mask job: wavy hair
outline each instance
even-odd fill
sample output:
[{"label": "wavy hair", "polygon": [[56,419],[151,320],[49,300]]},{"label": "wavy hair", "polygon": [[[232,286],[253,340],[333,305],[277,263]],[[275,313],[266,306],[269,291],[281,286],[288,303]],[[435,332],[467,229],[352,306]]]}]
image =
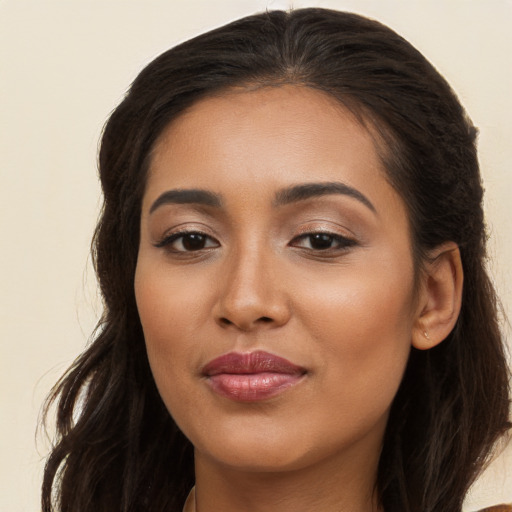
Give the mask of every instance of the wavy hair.
[{"label": "wavy hair", "polygon": [[448,84],[425,58],[404,39],[380,23],[349,13],[313,8],[290,11],[272,11],[247,17],[192,39],[160,55],[141,72],[105,126],[98,160],[104,203],[91,248],[105,310],[89,346],[58,383],[46,403],[57,407],[57,438],[45,468],[42,497],[43,512],[181,511],[186,495],[194,483],[193,448],[177,427],[159,396],[150,371],[134,295],[134,276],[137,260],[141,203],[152,148],[165,127],[199,99],[231,88],[291,84],[319,89],[351,109],[375,134],[376,145],[390,181],[408,207],[415,263],[419,269],[427,251],[446,241],[455,241],[460,248],[465,279],[461,311],[455,328],[444,342],[427,352],[412,349],[403,380],[392,405],[379,464],[376,489],[385,512],[460,512],[464,495],[486,461],[495,442],[509,427],[509,376],[498,321],[498,301],[485,269],[486,234],[482,208],[483,193],[476,151],[476,130]]}]

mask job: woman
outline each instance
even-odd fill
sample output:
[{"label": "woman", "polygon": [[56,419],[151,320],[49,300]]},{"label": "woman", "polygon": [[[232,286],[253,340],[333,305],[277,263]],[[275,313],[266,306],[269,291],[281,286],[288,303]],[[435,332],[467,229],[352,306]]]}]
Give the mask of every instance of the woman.
[{"label": "woman", "polygon": [[183,510],[204,512],[220,510],[423,511],[460,511],[466,491],[481,469],[496,440],[509,428],[508,374],[496,314],[497,299],[484,268],[486,238],[481,204],[482,192],[475,147],[476,132],[447,83],[415,49],[388,28],[359,16],[315,8],[287,12],[275,11],[243,19],[182,44],[157,58],[141,73],[105,127],[100,154],[100,173],[105,203],[94,241],[96,268],[106,308],[94,341],[57,386],[59,439],[48,461],[43,486],[43,510],[52,510],[52,493],[58,510]]}]

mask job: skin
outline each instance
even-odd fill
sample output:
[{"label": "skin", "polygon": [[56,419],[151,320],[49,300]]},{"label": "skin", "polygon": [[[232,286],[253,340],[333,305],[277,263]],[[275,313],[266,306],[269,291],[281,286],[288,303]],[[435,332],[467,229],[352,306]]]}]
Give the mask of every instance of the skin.
[{"label": "skin", "polygon": [[[261,511],[360,511],[379,510],[374,488],[379,454],[390,405],[400,383],[412,344],[429,349],[446,335],[456,312],[439,314],[451,299],[451,310],[458,308],[455,296],[461,285],[457,264],[458,252],[451,246],[442,247],[435,271],[425,273],[415,294],[408,216],[402,199],[388,183],[371,135],[349,112],[325,94],[303,87],[285,86],[251,90],[236,90],[200,101],[165,129],[154,149],[142,206],[141,237],[135,281],[135,292],[152,371],[161,396],[174,419],[195,447],[197,511]],[[200,370],[211,360],[232,351],[245,353],[261,349],[285,358],[307,371],[301,381],[278,395],[259,402],[237,402],[214,393]],[[276,195],[285,188],[310,183],[342,183],[361,193],[372,206],[348,194],[332,193],[276,206]],[[221,206],[155,201],[167,191],[198,188],[219,195]],[[183,231],[204,233],[204,246],[192,246],[190,235],[170,240],[168,236]],[[329,249],[318,249],[309,233],[331,233]],[[429,328],[429,340],[421,334]]]}]

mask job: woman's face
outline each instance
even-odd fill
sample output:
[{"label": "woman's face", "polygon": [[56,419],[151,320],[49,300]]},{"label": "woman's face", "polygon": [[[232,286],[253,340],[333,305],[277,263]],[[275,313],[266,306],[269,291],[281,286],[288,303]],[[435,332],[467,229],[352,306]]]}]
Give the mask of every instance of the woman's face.
[{"label": "woman's face", "polygon": [[350,113],[325,94],[304,87],[284,86],[231,92],[200,101],[165,130],[154,150],[142,206],[141,237],[135,281],[136,298],[152,371],[161,396],[177,424],[194,445],[197,458],[234,468],[261,471],[292,470],[335,459],[353,457],[377,461],[390,405],[400,383],[410,349],[412,329],[415,321],[414,276],[408,218],[403,201],[389,184],[369,133]]}]

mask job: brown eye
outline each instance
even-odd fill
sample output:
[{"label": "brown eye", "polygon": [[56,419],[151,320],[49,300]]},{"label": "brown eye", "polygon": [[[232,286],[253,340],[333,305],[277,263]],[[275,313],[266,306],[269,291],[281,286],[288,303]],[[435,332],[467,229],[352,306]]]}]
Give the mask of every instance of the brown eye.
[{"label": "brown eye", "polygon": [[291,246],[306,249],[313,251],[343,250],[356,245],[356,241],[340,235],[332,233],[316,232],[318,233],[307,233],[295,238],[291,243]]},{"label": "brown eye", "polygon": [[194,251],[204,249],[206,245],[207,240],[206,236],[199,233],[191,233],[182,236],[182,240],[181,243],[184,249],[188,251]]},{"label": "brown eye", "polygon": [[323,250],[328,249],[332,247],[332,245],[335,241],[334,237],[330,235],[322,233],[317,233],[309,236],[309,241],[311,248],[318,250]]},{"label": "brown eye", "polygon": [[178,232],[164,238],[163,240],[156,244],[156,247],[163,247],[172,252],[193,252],[211,248],[218,247],[219,243],[211,237],[203,233],[197,232]]}]

